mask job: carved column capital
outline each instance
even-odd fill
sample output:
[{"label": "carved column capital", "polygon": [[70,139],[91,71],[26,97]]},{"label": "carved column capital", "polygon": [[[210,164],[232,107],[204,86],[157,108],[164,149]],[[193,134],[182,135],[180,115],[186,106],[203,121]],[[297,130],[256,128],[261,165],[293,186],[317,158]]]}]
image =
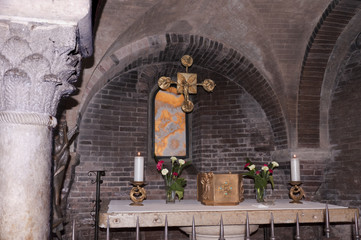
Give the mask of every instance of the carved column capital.
[{"label": "carved column capital", "polygon": [[80,56],[77,52],[76,37],[76,26],[50,25],[43,24],[0,22],[0,112],[4,112],[32,114],[38,114],[42,117],[47,114],[51,116],[55,115],[60,98],[73,92],[76,88],[71,84],[77,80],[80,67]]}]

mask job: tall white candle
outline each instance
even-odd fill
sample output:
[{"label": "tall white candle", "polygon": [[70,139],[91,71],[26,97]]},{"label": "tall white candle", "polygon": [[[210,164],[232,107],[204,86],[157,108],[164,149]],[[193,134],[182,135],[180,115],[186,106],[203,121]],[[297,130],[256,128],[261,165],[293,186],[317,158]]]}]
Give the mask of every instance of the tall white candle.
[{"label": "tall white candle", "polygon": [[300,165],[299,158],[296,157],[296,155],[293,155],[293,158],[291,158],[291,181],[301,181],[300,176]]},{"label": "tall white candle", "polygon": [[142,182],[144,179],[144,157],[140,156],[140,152],[138,152],[138,157],[137,155],[134,159],[134,181],[137,182]]}]

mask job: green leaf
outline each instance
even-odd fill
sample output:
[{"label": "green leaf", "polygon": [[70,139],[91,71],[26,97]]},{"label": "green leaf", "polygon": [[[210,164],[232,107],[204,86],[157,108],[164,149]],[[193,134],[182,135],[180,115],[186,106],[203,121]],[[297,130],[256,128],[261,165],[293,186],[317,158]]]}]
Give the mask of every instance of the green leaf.
[{"label": "green leaf", "polygon": [[179,200],[183,198],[184,191],[175,191],[176,193],[176,195],[178,195]]},{"label": "green leaf", "polygon": [[271,182],[272,189],[274,189],[274,183],[273,176],[270,176],[269,178],[270,184]]},{"label": "green leaf", "polygon": [[184,187],[186,184],[186,180],[182,178],[178,178],[178,179],[174,181],[172,185],[170,187],[172,190],[177,191],[184,191]]},{"label": "green leaf", "polygon": [[177,172],[178,174],[179,170],[179,165],[175,164],[174,165],[172,171],[173,172]]},{"label": "green leaf", "polygon": [[266,188],[267,184],[267,180],[257,175],[255,178],[255,188]]},{"label": "green leaf", "polygon": [[177,179],[171,184],[170,189],[176,192],[176,195],[177,193],[179,199],[182,199],[183,197],[184,191],[184,187],[186,184],[186,180],[182,178],[179,178]]},{"label": "green leaf", "polygon": [[247,176],[254,178],[255,177],[255,173],[251,171],[250,172],[244,173],[241,174]]}]

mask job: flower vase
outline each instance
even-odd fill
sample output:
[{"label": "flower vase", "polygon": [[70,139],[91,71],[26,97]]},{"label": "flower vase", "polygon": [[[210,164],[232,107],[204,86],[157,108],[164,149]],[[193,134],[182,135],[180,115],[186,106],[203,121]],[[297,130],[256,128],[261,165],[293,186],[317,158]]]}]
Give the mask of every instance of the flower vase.
[{"label": "flower vase", "polygon": [[166,189],[166,202],[167,204],[174,203],[175,203],[176,194],[175,190],[169,189],[171,188],[167,186]]},{"label": "flower vase", "polygon": [[256,198],[257,202],[262,203],[266,202],[265,201],[265,197],[266,189],[262,187],[258,188],[255,188],[256,194]]}]

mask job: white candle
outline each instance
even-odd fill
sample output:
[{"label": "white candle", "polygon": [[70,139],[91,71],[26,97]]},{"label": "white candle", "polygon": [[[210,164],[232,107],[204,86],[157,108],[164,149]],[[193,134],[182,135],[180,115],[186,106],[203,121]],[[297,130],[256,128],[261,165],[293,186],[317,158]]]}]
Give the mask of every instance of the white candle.
[{"label": "white candle", "polygon": [[137,182],[143,182],[144,178],[144,157],[140,156],[140,152],[138,152],[138,157],[137,155],[134,159],[134,181]]},{"label": "white candle", "polygon": [[300,165],[299,158],[296,157],[296,155],[293,155],[293,158],[291,158],[291,181],[301,181],[300,176]]}]

